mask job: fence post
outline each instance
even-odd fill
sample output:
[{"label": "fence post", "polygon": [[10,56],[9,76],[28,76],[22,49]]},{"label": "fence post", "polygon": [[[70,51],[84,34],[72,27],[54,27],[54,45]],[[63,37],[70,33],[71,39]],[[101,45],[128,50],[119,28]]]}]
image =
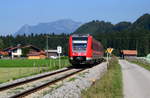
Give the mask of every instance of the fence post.
[{"label": "fence post", "polygon": [[49,71],[51,68],[51,59],[49,62]]},{"label": "fence post", "polygon": [[38,71],[40,74],[40,64],[38,64]]},{"label": "fence post", "polygon": [[21,76],[21,68],[19,66],[19,76]]},{"label": "fence post", "polygon": [[49,65],[48,67],[48,63],[46,63],[46,71],[48,71]]},{"label": "fence post", "polygon": [[107,51],[107,68],[108,70],[109,62],[109,55]]},{"label": "fence post", "polygon": [[54,69],[55,67],[55,61],[53,63],[54,65]]},{"label": "fence post", "polygon": [[36,73],[34,72],[35,66],[35,61],[33,64],[33,73]]},{"label": "fence post", "polygon": [[59,59],[59,65],[61,69],[62,64],[60,58]]},{"label": "fence post", "polygon": [[42,72],[44,72],[44,64],[42,64]]}]

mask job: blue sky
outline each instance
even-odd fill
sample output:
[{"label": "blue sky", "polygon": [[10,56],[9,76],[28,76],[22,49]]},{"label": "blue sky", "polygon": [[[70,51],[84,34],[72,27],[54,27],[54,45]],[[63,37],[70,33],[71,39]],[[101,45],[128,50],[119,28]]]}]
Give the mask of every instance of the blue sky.
[{"label": "blue sky", "polygon": [[12,33],[16,31],[22,26],[25,24],[34,25],[41,22],[48,22],[57,20],[62,19],[71,19],[76,21],[87,22],[93,20],[102,20],[112,22],[113,24],[117,23],[121,21],[129,21],[134,22],[137,18],[145,13],[150,13],[150,0],[0,0],[0,34],[7,34]]}]

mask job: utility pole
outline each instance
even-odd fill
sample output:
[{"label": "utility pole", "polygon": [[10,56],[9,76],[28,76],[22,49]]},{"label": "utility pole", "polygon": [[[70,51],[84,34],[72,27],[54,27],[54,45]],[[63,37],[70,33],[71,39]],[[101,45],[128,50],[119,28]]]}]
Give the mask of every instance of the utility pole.
[{"label": "utility pole", "polygon": [[47,49],[46,54],[47,52],[47,59],[48,57],[48,34],[46,37],[47,42],[46,43]]},{"label": "utility pole", "polygon": [[138,52],[138,39],[136,39],[136,49]]}]

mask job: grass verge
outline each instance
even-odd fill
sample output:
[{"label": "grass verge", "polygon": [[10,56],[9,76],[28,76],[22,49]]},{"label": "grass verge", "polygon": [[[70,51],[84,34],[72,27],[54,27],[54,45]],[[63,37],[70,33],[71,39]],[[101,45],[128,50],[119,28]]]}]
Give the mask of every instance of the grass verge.
[{"label": "grass verge", "polygon": [[[53,65],[56,64],[54,65],[59,65],[59,59],[37,59],[39,60],[33,59],[0,59],[0,69],[2,67],[6,67],[4,68],[9,67],[35,67],[42,66]],[[67,58],[65,59],[61,59],[61,65],[69,64],[69,62]]]},{"label": "grass verge", "polygon": [[57,69],[70,66],[69,62],[67,58],[63,58],[65,59],[61,59],[61,62],[59,67],[59,63],[58,59],[45,59],[35,60],[21,59],[9,60],[5,60],[1,59],[0,62],[0,83],[1,83],[13,80],[20,78],[21,78],[37,74],[44,72],[55,70],[57,70]]},{"label": "grass verge", "polygon": [[134,63],[150,71],[150,64],[144,61],[137,59],[127,59],[129,62]]},{"label": "grass verge", "polygon": [[122,74],[120,64],[119,66],[118,61],[116,57],[113,57],[110,62],[110,64],[108,70],[101,79],[96,81],[94,85],[89,88],[85,91],[83,91],[82,96],[82,98],[123,98],[123,89],[122,85],[123,87],[122,80]]},{"label": "grass verge", "polygon": [[20,68],[0,68],[0,83],[1,83],[13,80],[20,78],[26,77],[32,75],[37,74],[43,71],[43,73],[46,69],[47,70],[45,66],[45,68],[41,68],[39,69],[35,67],[36,68],[32,67],[24,67]]}]

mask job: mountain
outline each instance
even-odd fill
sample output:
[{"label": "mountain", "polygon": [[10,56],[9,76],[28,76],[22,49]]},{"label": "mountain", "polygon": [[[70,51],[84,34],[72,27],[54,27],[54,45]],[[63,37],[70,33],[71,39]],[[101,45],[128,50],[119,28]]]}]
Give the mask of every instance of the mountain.
[{"label": "mountain", "polygon": [[86,23],[80,26],[74,33],[79,34],[87,34],[85,33],[91,34],[95,34],[100,32],[103,33],[109,32],[113,30],[113,24],[112,24],[109,22],[100,21],[96,20],[93,20],[93,21]]},{"label": "mountain", "polygon": [[114,24],[116,25],[109,23],[111,22],[100,21],[96,20],[96,22],[94,19],[93,21],[86,23],[80,26],[74,33],[79,34],[84,34],[88,33],[89,34],[94,34],[92,35],[102,33],[108,33],[116,31],[120,31],[128,29],[131,25],[131,23],[129,22],[124,22],[126,21],[122,22],[121,22],[117,24]]},{"label": "mountain", "polygon": [[137,50],[138,52],[138,56],[145,56],[150,53],[150,14],[145,14],[141,16],[134,22],[133,23],[124,21],[122,22],[116,23],[118,24],[113,24],[109,22],[101,21],[97,21],[99,20],[89,22],[82,25],[73,33],[84,34],[89,34],[93,35],[94,38],[100,41],[103,45],[106,50],[109,46],[110,47],[114,48],[114,54],[119,55],[121,49],[122,50]]},{"label": "mountain", "polygon": [[119,24],[114,25],[113,30],[120,31],[128,29],[131,25],[133,23],[124,21],[122,22],[117,23]]},{"label": "mountain", "polygon": [[101,21],[95,20],[92,21],[84,24],[79,27],[74,33],[82,34],[86,34],[86,33],[94,35],[96,34],[103,33],[119,32],[121,32],[125,30],[131,30],[129,31],[133,30],[141,28],[141,29],[150,30],[150,14],[144,14],[144,15],[140,17],[134,22],[133,23],[124,21],[122,22],[116,23],[118,24],[113,24],[110,22]]},{"label": "mountain", "polygon": [[[81,25],[74,33],[85,34],[85,33],[89,33],[97,40],[101,42],[104,48],[105,49],[107,49],[109,47],[110,47],[114,48],[113,53],[114,54],[118,56],[119,56],[120,52],[120,50],[137,50],[138,52],[138,56],[142,56],[141,57],[145,56],[150,53],[150,14],[145,14],[140,17],[134,22],[133,23],[124,21],[117,23],[118,24],[113,24],[109,22],[95,20]],[[14,45],[15,47],[17,44],[26,45],[31,44],[36,46],[42,49],[45,49],[47,41],[46,40],[47,35],[39,34],[38,35],[34,35],[24,36],[25,35],[17,36],[11,36],[13,35],[5,36],[0,36],[1,41],[0,42],[2,44],[0,47],[1,48],[6,48]],[[52,38],[48,39],[49,43],[49,48],[54,49],[58,46],[58,45],[63,46],[63,52],[65,52],[67,56],[68,50],[68,41],[69,35],[61,34],[63,35],[47,34]],[[52,28],[54,24],[54,22],[52,26],[45,27],[48,25],[46,24],[42,23],[35,26],[24,25],[22,28],[24,28],[24,32],[29,32],[30,30],[31,29],[36,31],[45,30],[45,28]],[[57,26],[57,30],[58,28],[60,26]],[[65,25],[66,27],[66,23],[65,21]],[[39,29],[36,27],[40,27]],[[61,24],[56,24],[59,25]],[[19,33],[22,34],[24,33]]]},{"label": "mountain", "polygon": [[21,27],[14,35],[21,35],[26,34],[28,35],[32,33],[36,34],[49,33],[56,33],[54,34],[66,33],[68,34],[73,32],[82,24],[81,22],[77,22],[70,19],[63,19],[61,20],[54,21],[52,22],[44,23],[40,23],[36,25],[32,26],[27,24]]},{"label": "mountain", "polygon": [[150,30],[150,14],[145,14],[139,18],[134,22],[132,27],[135,28],[142,28],[148,30]]}]

